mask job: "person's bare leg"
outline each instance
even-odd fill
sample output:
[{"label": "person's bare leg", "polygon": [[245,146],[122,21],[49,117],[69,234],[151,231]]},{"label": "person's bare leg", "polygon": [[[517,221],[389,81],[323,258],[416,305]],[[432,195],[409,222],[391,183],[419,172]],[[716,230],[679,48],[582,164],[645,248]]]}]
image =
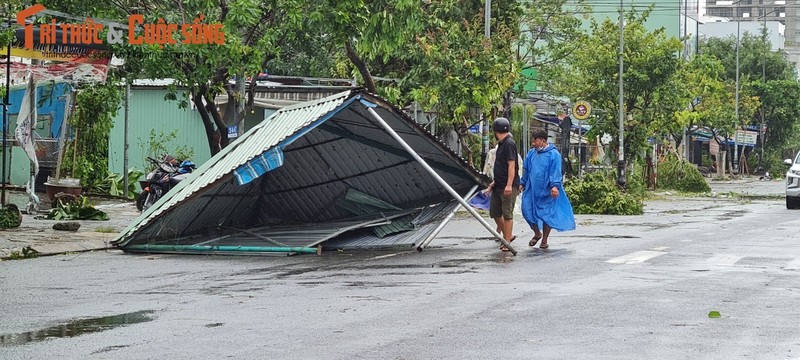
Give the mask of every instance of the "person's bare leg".
[{"label": "person's bare leg", "polygon": [[537,224],[533,224],[531,227],[535,234],[533,238],[529,241],[529,246],[535,246],[538,241],[542,238],[542,234]]},{"label": "person's bare leg", "polygon": [[504,238],[506,241],[511,242],[513,237],[513,219],[504,219],[503,234]]},{"label": "person's bare leg", "polygon": [[547,248],[549,247],[548,242],[548,238],[550,233],[552,229],[550,226],[545,223],[544,225],[543,223],[543,234],[540,246],[540,248]]},{"label": "person's bare leg", "polygon": [[503,217],[501,216],[497,218],[494,218],[495,224],[496,222],[496,229],[497,233],[503,235],[504,225],[505,222]]}]

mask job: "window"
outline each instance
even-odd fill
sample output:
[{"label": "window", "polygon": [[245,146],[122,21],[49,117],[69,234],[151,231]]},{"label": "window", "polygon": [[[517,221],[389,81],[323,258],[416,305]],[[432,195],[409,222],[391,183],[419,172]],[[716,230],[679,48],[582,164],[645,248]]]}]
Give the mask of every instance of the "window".
[{"label": "window", "polygon": [[[44,114],[42,115],[38,115],[36,124],[34,128],[34,131],[39,138],[51,138],[51,132],[50,130],[52,122],[52,115],[48,114]],[[8,132],[9,138],[14,138],[14,132],[16,128],[17,124],[17,120],[18,114],[13,115],[9,114],[8,127]]]}]

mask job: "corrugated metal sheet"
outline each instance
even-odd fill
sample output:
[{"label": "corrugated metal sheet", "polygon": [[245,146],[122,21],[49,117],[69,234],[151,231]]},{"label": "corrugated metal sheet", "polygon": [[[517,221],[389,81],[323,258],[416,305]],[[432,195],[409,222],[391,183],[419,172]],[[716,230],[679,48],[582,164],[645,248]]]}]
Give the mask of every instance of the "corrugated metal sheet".
[{"label": "corrugated metal sheet", "polygon": [[423,241],[435,229],[437,224],[434,223],[422,226],[414,230],[390,235],[380,238],[369,232],[362,231],[355,234],[349,234],[333,240],[325,242],[322,247],[326,250],[333,250],[340,249],[344,250],[365,249],[396,248],[412,248],[415,243]]},{"label": "corrugated metal sheet", "polygon": [[418,226],[414,231],[410,231],[393,234],[381,238],[370,232],[362,231],[352,233],[344,234],[323,244],[325,249],[363,249],[386,248],[410,248],[422,241],[433,232],[439,223],[460,204],[454,201],[451,201],[426,208],[412,222]]},{"label": "corrugated metal sheet", "polygon": [[[351,188],[403,209],[413,209],[452,200],[448,192],[366,114],[366,106],[357,100],[364,98],[379,105],[378,112],[457,192],[464,194],[477,183],[486,183],[485,179],[434,137],[397,109],[375,97],[358,91],[349,91],[315,102],[305,103],[283,109],[252,129],[202,166],[122,233],[113,244],[121,246],[130,243],[171,243],[196,234],[207,241],[225,234],[219,227],[258,228],[265,226],[286,225],[301,233],[311,225],[332,231],[325,223],[339,223],[353,218],[353,213],[336,204]],[[285,164],[243,186],[238,185],[230,173],[239,166],[277,145],[284,147]],[[224,241],[250,241],[241,236],[229,237]]]},{"label": "corrugated metal sheet", "polygon": [[[265,151],[343,104],[352,94],[348,91],[317,101],[312,104],[304,103],[285,108],[275,113],[271,117],[249,131],[232,144],[222,150],[196,170],[192,174],[187,180],[182,182],[143,214],[126,229],[121,233],[117,240],[125,239],[128,235],[145,226],[160,215],[183,200],[188,198],[204,188],[226,176],[230,179],[231,173],[235,168]],[[190,221],[191,218],[186,218],[182,221]]]}]

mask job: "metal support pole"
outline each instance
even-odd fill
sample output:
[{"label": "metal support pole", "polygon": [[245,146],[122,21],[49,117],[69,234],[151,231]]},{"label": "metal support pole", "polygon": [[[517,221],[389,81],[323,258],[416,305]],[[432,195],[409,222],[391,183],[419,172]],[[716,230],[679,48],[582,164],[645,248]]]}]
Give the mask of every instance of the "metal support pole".
[{"label": "metal support pole", "polygon": [[490,33],[491,14],[491,0],[485,0],[485,27],[485,37],[489,39],[491,32]]},{"label": "metal support pole", "polygon": [[[454,208],[442,222],[433,230],[431,234],[422,241],[417,244],[416,250],[420,252],[432,242],[432,241],[444,227],[452,218],[461,205]],[[478,188],[478,185],[476,185],[464,196],[465,201],[470,199],[475,193]]]},{"label": "metal support pole", "polygon": [[277,247],[255,246],[219,245],[180,245],[158,244],[136,244],[123,247],[123,251],[134,252],[143,252],[147,253],[152,252],[179,253],[196,253],[219,252],[246,253],[294,253],[309,254],[318,253],[319,249],[310,247]]},{"label": "metal support pole", "polygon": [[578,158],[578,178],[580,179],[582,178],[583,158],[583,141],[582,137],[583,137],[582,121],[578,119],[579,133],[579,137]]},{"label": "metal support pole", "polygon": [[618,155],[618,185],[624,187],[626,184],[624,147],[624,81],[623,83],[624,63],[624,7],[623,0],[620,0],[619,35],[619,94],[618,115],[619,119],[618,140],[619,144]]},{"label": "metal support pole", "polygon": [[523,139],[522,141],[523,145],[523,160],[527,154],[529,150],[530,144],[530,128],[527,115],[527,104],[523,103],[522,111],[523,123],[523,135],[522,133]]},{"label": "metal support pole", "polygon": [[[5,206],[6,204],[6,192],[7,176],[6,172],[7,166],[7,155],[8,151],[6,137],[7,139],[8,115],[8,108],[10,105],[10,88],[11,46],[10,42],[7,47],[6,58],[6,76],[5,87],[6,91],[3,106],[3,121],[2,125],[3,129],[2,150],[2,189],[0,197],[0,207]],[[8,28],[11,29],[11,19],[9,16],[8,21]],[[11,12],[9,7],[8,13],[10,17]]]},{"label": "metal support pole", "polygon": [[408,153],[432,176],[449,192],[451,196],[461,203],[462,206],[474,217],[494,236],[499,239],[501,243],[507,247],[512,254],[516,255],[517,251],[485,220],[443,179],[437,172],[405,142],[379,115],[373,108],[369,107],[367,109],[370,114]]},{"label": "metal support pole", "polygon": [[123,197],[127,199],[128,195],[129,182],[130,180],[128,176],[129,170],[129,152],[128,154],[129,146],[129,110],[130,88],[130,81],[126,77],[125,90],[124,115],[124,139],[123,154],[124,158],[123,171],[123,183],[124,187],[123,193]]}]

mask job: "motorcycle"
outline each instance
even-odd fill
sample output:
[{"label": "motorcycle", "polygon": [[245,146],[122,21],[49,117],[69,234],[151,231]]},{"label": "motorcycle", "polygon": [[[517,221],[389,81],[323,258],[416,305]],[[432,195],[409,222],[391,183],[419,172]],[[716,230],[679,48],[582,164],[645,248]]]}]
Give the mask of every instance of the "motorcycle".
[{"label": "motorcycle", "polygon": [[189,159],[181,162],[166,154],[161,161],[149,157],[147,158],[156,168],[146,176],[145,184],[142,193],[138,196],[136,204],[137,208],[141,211],[145,211],[169,191],[182,181],[186,179],[189,175],[196,167]]}]

